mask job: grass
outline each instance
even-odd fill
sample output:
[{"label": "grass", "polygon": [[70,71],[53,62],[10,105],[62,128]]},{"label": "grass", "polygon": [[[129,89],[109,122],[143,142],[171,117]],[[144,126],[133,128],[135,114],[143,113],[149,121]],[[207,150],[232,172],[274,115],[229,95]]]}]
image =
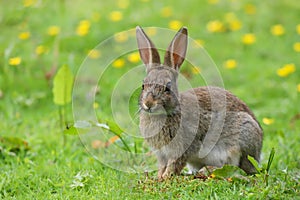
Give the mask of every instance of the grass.
[{"label": "grass", "polygon": [[[216,1],[201,1],[191,0],[183,2],[142,0],[132,1],[120,0],[115,2],[103,1],[25,1],[0,1],[0,111],[0,199],[155,199],[159,198],[204,199],[299,199],[300,187],[300,135],[300,122],[299,118],[300,108],[300,88],[299,50],[293,48],[294,44],[300,41],[299,21],[300,6],[297,0],[237,1],[222,0]],[[155,172],[145,173],[127,173],[113,169],[99,162],[88,153],[77,136],[67,134],[63,140],[58,106],[53,103],[52,87],[55,71],[61,66],[67,63],[75,76],[90,50],[94,49],[99,43],[119,32],[133,29],[136,25],[175,28],[181,25],[188,26],[190,37],[204,41],[204,47],[218,67],[224,86],[246,102],[253,110],[264,129],[264,141],[262,155],[262,166],[266,167],[271,149],[275,148],[275,156],[269,172],[267,185],[263,174],[253,177],[243,177],[235,176],[228,178],[212,177],[206,180],[189,176],[180,176],[164,182],[156,182]],[[95,99],[96,114],[100,120],[114,120],[110,107],[112,90],[123,75],[141,62],[136,63],[129,61],[126,54],[120,57],[125,62],[117,67],[109,67],[99,83],[100,90]],[[203,84],[187,61],[180,72],[194,85]],[[90,57],[85,62],[97,70],[99,60],[115,50],[123,42],[116,40],[99,59]],[[65,111],[65,121],[70,124],[73,120],[73,108],[68,104]],[[254,34],[255,42],[248,45],[242,42],[243,36],[249,33]],[[127,119],[120,110],[117,116],[122,128],[128,128]],[[140,149],[143,143],[139,140],[132,144],[129,138],[124,138],[133,152],[136,143]],[[136,112],[135,96],[131,94],[130,115]],[[82,77],[80,84],[90,84],[91,77]],[[209,66],[199,66],[201,74],[209,70]],[[284,29],[283,33],[280,27],[271,33],[272,26],[280,24]],[[11,63],[11,58],[20,58],[22,63]],[[60,30],[56,35],[52,27],[56,27]],[[169,42],[170,38],[161,38],[162,42]],[[140,85],[133,85],[131,90],[135,91]],[[81,36],[75,32],[80,28]],[[140,84],[142,80],[133,80]],[[114,156],[107,154],[107,159]],[[108,140],[114,135],[108,135]],[[96,149],[101,152],[104,148]],[[6,143],[9,138],[12,142]]]}]

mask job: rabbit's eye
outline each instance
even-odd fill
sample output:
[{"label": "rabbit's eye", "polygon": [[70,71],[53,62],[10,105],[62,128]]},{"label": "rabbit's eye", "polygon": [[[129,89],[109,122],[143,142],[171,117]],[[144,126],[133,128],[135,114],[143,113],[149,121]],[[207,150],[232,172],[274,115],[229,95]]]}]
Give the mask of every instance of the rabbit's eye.
[{"label": "rabbit's eye", "polygon": [[144,84],[142,84],[142,90],[144,90]]},{"label": "rabbit's eye", "polygon": [[170,92],[171,90],[171,82],[168,82],[165,87],[165,92]]}]

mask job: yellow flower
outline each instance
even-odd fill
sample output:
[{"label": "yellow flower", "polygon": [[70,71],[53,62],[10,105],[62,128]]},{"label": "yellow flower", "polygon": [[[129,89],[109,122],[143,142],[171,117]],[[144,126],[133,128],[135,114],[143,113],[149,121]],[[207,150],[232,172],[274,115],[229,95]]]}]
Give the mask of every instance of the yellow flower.
[{"label": "yellow flower", "polygon": [[50,26],[47,31],[47,34],[51,36],[55,36],[59,34],[60,32],[60,27],[56,26]]},{"label": "yellow flower", "polygon": [[116,22],[122,20],[123,16],[123,14],[119,11],[112,11],[109,15],[109,19],[114,22]]},{"label": "yellow flower", "polygon": [[232,59],[229,59],[224,62],[224,67],[228,69],[233,69],[237,67],[237,63],[236,60]]},{"label": "yellow flower", "polygon": [[179,29],[183,26],[182,22],[181,22],[177,20],[173,20],[169,22],[169,28],[174,30],[178,30]]},{"label": "yellow flower", "polygon": [[208,31],[213,33],[218,32],[224,32],[225,30],[225,28],[222,22],[218,20],[212,20],[214,21],[209,21],[206,27]]},{"label": "yellow flower", "polygon": [[45,46],[41,45],[40,45],[36,47],[35,52],[37,55],[40,55],[46,52],[47,50],[47,48]]},{"label": "yellow flower", "polygon": [[93,104],[93,108],[95,109],[99,108],[99,103],[95,102]]},{"label": "yellow flower", "polygon": [[237,18],[234,12],[229,12],[225,14],[225,18],[226,22],[229,22],[234,20],[237,19]]},{"label": "yellow flower", "polygon": [[240,21],[237,19],[234,20],[229,22],[229,29],[232,31],[236,31],[241,29],[242,25],[241,21]]},{"label": "yellow flower", "polygon": [[294,51],[299,52],[300,52],[300,42],[295,42],[297,43],[294,43],[293,47]]},{"label": "yellow flower", "polygon": [[118,0],[117,2],[117,6],[122,9],[126,9],[127,8],[129,4],[129,0]]},{"label": "yellow flower", "polygon": [[296,27],[296,31],[300,36],[300,25],[299,23]]},{"label": "yellow flower", "polygon": [[140,61],[140,57],[139,52],[135,52],[130,54],[129,54],[127,58],[129,62],[134,63],[136,63]]},{"label": "yellow flower", "polygon": [[26,40],[26,39],[30,38],[30,32],[26,31],[27,32],[21,32],[18,36],[18,38],[22,40]]},{"label": "yellow flower", "polygon": [[91,24],[90,21],[86,20],[82,20],[78,23],[80,24],[78,25],[76,30],[76,34],[80,36],[84,36],[88,34]]},{"label": "yellow flower", "polygon": [[166,18],[171,16],[172,14],[172,8],[169,6],[162,8],[161,12],[161,16]]},{"label": "yellow flower", "polygon": [[225,19],[226,21],[229,25],[229,29],[232,31],[236,31],[240,29],[241,29],[242,25],[241,21],[237,19],[236,15],[232,12],[229,12],[225,14]]},{"label": "yellow flower", "polygon": [[213,178],[212,179],[216,177],[216,175],[212,173],[209,177],[209,178]]},{"label": "yellow flower", "polygon": [[242,43],[246,45],[250,45],[256,42],[256,38],[254,34],[250,33],[246,33],[248,34],[243,35],[242,39]]},{"label": "yellow flower", "polygon": [[125,64],[125,60],[121,58],[120,58],[116,60],[112,63],[112,66],[116,68],[120,68],[124,67]]},{"label": "yellow flower", "polygon": [[36,2],[36,0],[23,0],[23,6],[25,7],[29,7],[35,4]]},{"label": "yellow flower", "polygon": [[9,59],[9,65],[15,66],[20,65],[22,60],[21,59],[20,57],[13,57]]},{"label": "yellow flower", "polygon": [[281,24],[277,24],[271,27],[271,34],[276,36],[280,36],[284,34],[285,33],[285,29],[284,28]]},{"label": "yellow flower", "polygon": [[152,36],[156,35],[157,31],[158,30],[154,27],[151,27],[147,29],[147,34],[148,36]]},{"label": "yellow flower", "polygon": [[89,51],[88,56],[88,57],[92,59],[96,59],[100,57],[101,56],[101,52],[100,51],[96,49],[93,49]]},{"label": "yellow flower", "polygon": [[274,123],[274,119],[270,118],[265,118],[267,117],[263,118],[263,123],[266,125],[270,125]]},{"label": "yellow flower", "polygon": [[256,7],[252,4],[246,4],[244,8],[245,13],[249,15],[252,15],[256,13]]},{"label": "yellow flower", "polygon": [[285,77],[289,75],[290,74],[294,73],[296,70],[295,64],[293,63],[289,63],[291,64],[287,64],[285,65],[281,68],[277,70],[277,75],[281,77]]},{"label": "yellow flower", "polygon": [[219,1],[220,0],[207,0],[209,4],[217,4]]},{"label": "yellow flower", "polygon": [[114,39],[115,41],[120,43],[124,42],[128,40],[128,36],[127,32],[121,32],[119,33],[114,35]]},{"label": "yellow flower", "polygon": [[194,66],[192,69],[192,73],[195,74],[200,74],[201,72],[201,71],[200,67],[198,67]]},{"label": "yellow flower", "polygon": [[198,39],[194,40],[194,42],[192,44],[193,47],[195,48],[199,48],[204,46],[205,42],[206,41],[199,39]]},{"label": "yellow flower", "polygon": [[297,86],[297,91],[300,92],[300,82]]}]

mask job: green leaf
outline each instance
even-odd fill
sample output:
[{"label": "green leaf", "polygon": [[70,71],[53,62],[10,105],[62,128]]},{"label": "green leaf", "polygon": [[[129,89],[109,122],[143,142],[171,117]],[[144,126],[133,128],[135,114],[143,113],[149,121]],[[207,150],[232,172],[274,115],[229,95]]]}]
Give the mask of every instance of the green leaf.
[{"label": "green leaf", "polygon": [[232,177],[238,175],[245,175],[245,172],[238,167],[237,166],[225,165],[221,168],[217,169],[213,171],[213,175],[217,176],[215,177],[227,178]]},{"label": "green leaf", "polygon": [[106,121],[106,123],[108,126],[110,131],[114,133],[115,135],[120,136],[122,136],[120,135],[124,132],[115,122],[111,121]]},{"label": "green leaf", "polygon": [[63,65],[58,71],[54,78],[53,83],[53,91],[52,89],[53,95],[53,100],[56,105],[65,105],[70,102],[71,102],[72,87],[73,85],[74,77],[70,69],[67,65]]},{"label": "green leaf", "polygon": [[76,121],[75,123],[69,126],[64,130],[64,134],[73,135],[81,134],[84,133],[89,132],[87,131],[93,127],[93,124],[88,121]]},{"label": "green leaf", "polygon": [[248,159],[255,168],[259,174],[261,172],[261,168],[260,168],[258,163],[252,156],[248,155]]},{"label": "green leaf", "polygon": [[77,129],[73,126],[72,126],[70,127],[69,127],[63,131],[64,134],[71,135],[77,135],[78,133]]},{"label": "green leaf", "polygon": [[270,169],[270,168],[273,161],[273,159],[275,154],[275,150],[273,147],[272,149],[269,156],[267,167],[266,170],[268,174]]}]

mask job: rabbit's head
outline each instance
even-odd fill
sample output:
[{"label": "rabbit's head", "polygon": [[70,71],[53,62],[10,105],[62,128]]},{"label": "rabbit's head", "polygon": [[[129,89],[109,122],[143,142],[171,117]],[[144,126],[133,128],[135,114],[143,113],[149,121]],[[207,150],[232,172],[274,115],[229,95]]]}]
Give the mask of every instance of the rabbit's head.
[{"label": "rabbit's head", "polygon": [[139,102],[141,110],[149,113],[158,114],[171,114],[179,110],[177,80],[179,69],[185,58],[187,46],[187,29],[184,27],[179,30],[172,41],[167,50],[164,59],[164,63],[161,65],[159,53],[152,42],[141,28],[137,26],[136,30],[136,34],[137,40],[140,56],[142,60],[146,67],[147,75],[143,81],[142,90]]}]

